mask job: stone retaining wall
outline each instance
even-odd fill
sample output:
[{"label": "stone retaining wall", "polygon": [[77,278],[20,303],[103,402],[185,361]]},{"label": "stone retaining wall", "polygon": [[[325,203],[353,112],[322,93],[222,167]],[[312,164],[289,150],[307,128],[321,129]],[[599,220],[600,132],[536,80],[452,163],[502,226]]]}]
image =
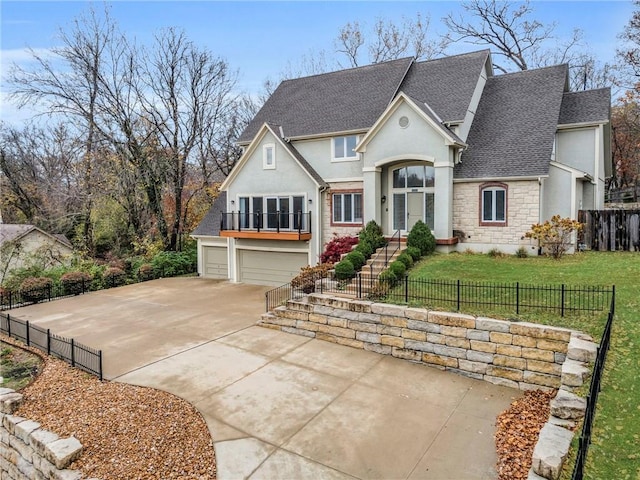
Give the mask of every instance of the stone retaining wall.
[{"label": "stone retaining wall", "polygon": [[590,373],[589,363],[595,362],[598,346],[585,334],[567,329],[522,322],[513,322],[453,313],[349,299],[321,294],[312,294],[301,299],[288,301],[286,306],[278,307],[271,313],[263,314],[258,324],[265,327],[363,349],[429,365],[493,383],[523,390],[534,389],[559,389],[551,404],[551,413],[541,432],[533,453],[529,480],[558,479],[567,456],[577,423],[585,415],[586,401],[572,392],[582,385]]},{"label": "stone retaining wall", "polygon": [[590,371],[565,357],[573,331],[567,329],[522,322],[512,322],[474,316],[342,298],[321,294],[312,294],[302,299],[289,301],[287,305],[263,315],[260,324],[272,328],[426,364],[497,384],[523,390],[540,388],[545,389],[558,388],[563,384],[568,387],[580,386]]},{"label": "stone retaining wall", "polygon": [[10,480],[77,480],[83,478],[82,473],[66,468],[82,453],[82,445],[75,437],[59,438],[56,434],[40,428],[39,423],[17,416],[13,415],[22,401],[22,395],[10,389],[0,387],[0,478]]}]

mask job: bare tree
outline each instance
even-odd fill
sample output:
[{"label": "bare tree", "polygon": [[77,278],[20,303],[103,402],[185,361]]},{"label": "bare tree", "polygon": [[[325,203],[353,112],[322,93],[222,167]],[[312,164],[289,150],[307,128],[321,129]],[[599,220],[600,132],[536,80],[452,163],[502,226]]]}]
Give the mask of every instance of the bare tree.
[{"label": "bare tree", "polygon": [[[417,13],[413,19],[404,17],[400,23],[378,18],[369,34],[365,33],[358,22],[348,23],[341,29],[335,41],[335,52],[346,56],[347,66],[356,67],[362,63],[362,49],[366,48],[368,55],[367,59],[368,63],[377,63],[396,59],[408,56],[413,56],[419,60],[429,59],[443,54],[448,44],[448,38],[432,39],[429,33],[430,18]],[[339,61],[339,65],[344,68],[344,64]]]},{"label": "bare tree", "polygon": [[624,30],[619,37],[624,42],[621,48],[617,50],[617,58],[619,62],[627,88],[633,88],[638,90],[638,84],[640,77],[640,0],[634,0],[635,9]]}]

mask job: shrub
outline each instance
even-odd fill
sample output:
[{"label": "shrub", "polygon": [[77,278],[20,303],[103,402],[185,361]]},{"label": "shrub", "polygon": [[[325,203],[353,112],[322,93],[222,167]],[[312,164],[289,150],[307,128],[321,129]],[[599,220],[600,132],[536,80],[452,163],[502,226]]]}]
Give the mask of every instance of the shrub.
[{"label": "shrub", "polygon": [[331,267],[331,264],[326,263],[322,263],[315,266],[309,266],[303,267],[298,275],[292,279],[291,284],[293,288],[300,288],[305,294],[311,293],[315,291],[316,281],[326,277]]},{"label": "shrub", "polygon": [[406,269],[410,269],[413,265],[414,262],[412,257],[408,254],[408,253],[404,252],[398,256],[397,260],[402,262],[405,265]]},{"label": "shrub", "polygon": [[421,252],[419,248],[412,246],[410,246],[404,251],[411,256],[414,261],[418,261],[421,257]]},{"label": "shrub", "polygon": [[335,265],[335,275],[338,280],[344,280],[352,278],[355,276],[355,269],[352,263],[348,260],[344,259]]},{"label": "shrub", "polygon": [[574,232],[579,232],[583,227],[582,223],[568,218],[561,218],[560,215],[554,215],[551,219],[546,221],[542,224],[536,224],[532,225],[531,230],[526,233],[524,237],[538,240],[539,245],[544,249],[545,253],[549,254],[555,259],[560,259],[571,246],[572,236]]},{"label": "shrub", "polygon": [[46,277],[28,277],[20,284],[20,290],[23,300],[36,303],[49,297],[51,287],[53,283],[51,279]]},{"label": "shrub", "polygon": [[344,258],[348,260],[353,264],[355,270],[360,270],[366,262],[366,258],[361,251],[356,250],[349,253]]},{"label": "shrub", "polygon": [[143,263],[138,269],[138,277],[146,280],[155,278],[154,277],[154,266],[148,263]]},{"label": "shrub", "polygon": [[155,271],[159,275],[169,277],[193,273],[197,268],[197,253],[190,251],[176,252],[168,251],[158,253],[154,256],[151,263]]},{"label": "shrub", "polygon": [[383,234],[382,228],[373,220],[370,220],[366,225],[359,233],[359,238],[360,242],[364,241],[368,241],[373,247],[373,251],[386,245],[386,241]]},{"label": "shrub", "polygon": [[505,254],[498,249],[496,248],[491,248],[487,253],[488,256],[494,258],[501,258],[505,257]]},{"label": "shrub", "polygon": [[526,248],[524,246],[520,246],[517,250],[514,255],[518,258],[526,258],[528,257],[528,253]]},{"label": "shrub", "polygon": [[361,240],[356,247],[355,251],[360,251],[366,259],[370,257],[374,253],[375,249],[370,241],[366,240]]},{"label": "shrub", "polygon": [[65,294],[72,294],[76,295],[85,291],[89,290],[90,285],[92,278],[88,273],[79,271],[72,271],[63,274],[60,279]]},{"label": "shrub", "polygon": [[404,263],[398,260],[396,260],[389,265],[389,269],[393,272],[397,279],[399,279],[403,278],[406,272],[406,268]]},{"label": "shrub", "polygon": [[105,270],[103,277],[104,281],[107,287],[115,287],[124,284],[126,279],[126,273],[121,269],[117,267],[110,267]]},{"label": "shrub", "polygon": [[339,262],[342,255],[351,251],[358,242],[358,237],[346,236],[340,237],[334,234],[334,238],[326,244],[324,252],[320,255],[320,263],[328,263],[333,264]]},{"label": "shrub", "polygon": [[428,255],[434,252],[436,244],[435,238],[427,225],[419,219],[412,228],[407,238],[407,247],[415,247],[419,249],[422,255]]},{"label": "shrub", "polygon": [[370,297],[375,298],[380,298],[385,296],[388,292],[397,282],[397,278],[393,272],[389,269],[382,271],[378,278],[378,283],[374,287],[370,293]]}]

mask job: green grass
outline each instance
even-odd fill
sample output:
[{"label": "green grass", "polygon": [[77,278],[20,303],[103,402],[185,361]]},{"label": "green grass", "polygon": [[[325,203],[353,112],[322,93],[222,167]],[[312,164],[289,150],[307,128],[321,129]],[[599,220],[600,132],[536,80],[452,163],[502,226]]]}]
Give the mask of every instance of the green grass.
[{"label": "green grass", "polygon": [[[507,282],[518,282],[531,284],[616,285],[616,309],[610,349],[607,360],[587,461],[585,478],[592,479],[640,480],[640,254],[632,252],[585,252],[555,260],[545,257],[518,258],[514,257],[495,258],[484,255],[458,254],[436,255],[420,260],[409,273],[412,278],[431,278],[453,280]],[[606,314],[561,317],[553,314],[526,312],[521,319],[583,330],[599,339],[606,320]],[[463,310],[468,313],[479,313],[475,311]],[[481,313],[489,314],[485,308]]]},{"label": "green grass", "polygon": [[0,383],[0,387],[5,388],[10,388],[17,391],[22,389],[34,380],[42,363],[41,358],[34,354],[4,342],[0,341],[0,373],[3,379]]}]

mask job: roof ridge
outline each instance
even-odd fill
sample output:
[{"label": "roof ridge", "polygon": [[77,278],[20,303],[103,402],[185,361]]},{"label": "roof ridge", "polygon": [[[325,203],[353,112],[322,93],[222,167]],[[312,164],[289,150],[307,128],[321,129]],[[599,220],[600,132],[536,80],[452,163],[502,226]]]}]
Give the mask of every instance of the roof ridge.
[{"label": "roof ridge", "polygon": [[492,78],[496,79],[506,77],[510,77],[518,75],[527,75],[525,74],[540,72],[544,70],[547,70],[563,68],[568,71],[569,66],[568,63],[558,64],[549,66],[541,67],[513,72],[509,72],[493,76]]},{"label": "roof ridge", "polygon": [[595,88],[583,90],[571,91],[564,92],[564,95],[575,94],[579,94],[591,92],[595,92],[611,90],[611,87],[598,87],[600,88]]},{"label": "roof ridge", "polygon": [[451,59],[459,57],[476,55],[481,53],[486,52],[490,55],[491,50],[487,48],[488,49],[482,49],[470,52],[461,53],[453,55],[445,55],[440,57],[427,59],[414,62],[420,64]]},{"label": "roof ridge", "polygon": [[353,67],[343,68],[336,70],[308,75],[291,78],[286,79],[281,81],[280,84],[287,82],[295,81],[303,79],[307,79],[317,77],[339,73],[349,72],[361,69],[370,68],[376,67],[396,62],[405,61],[409,59],[413,60],[415,58],[412,56],[409,56],[395,59]]}]

